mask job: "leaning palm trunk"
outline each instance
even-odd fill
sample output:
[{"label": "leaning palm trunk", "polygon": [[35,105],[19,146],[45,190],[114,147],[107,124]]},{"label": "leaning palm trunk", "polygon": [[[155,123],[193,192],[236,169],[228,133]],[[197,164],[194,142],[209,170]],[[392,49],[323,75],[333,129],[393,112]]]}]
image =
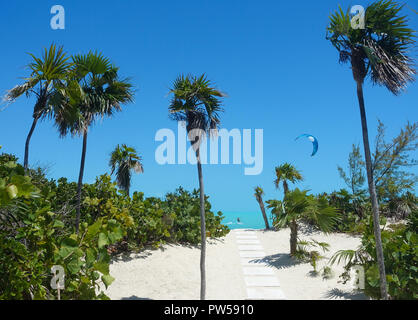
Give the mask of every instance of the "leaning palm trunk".
[{"label": "leaning palm trunk", "polygon": [[201,228],[201,255],[200,262],[201,280],[201,284],[200,299],[205,301],[206,295],[206,272],[205,268],[206,246],[206,237],[205,214],[205,200],[203,180],[202,169],[200,158],[200,152],[199,147],[196,152],[198,171],[199,184],[200,190],[200,216],[201,222],[200,220]]},{"label": "leaning palm trunk", "polygon": [[27,137],[25,145],[24,164],[24,168],[26,173],[28,169],[29,148],[29,146],[31,138],[37,124],[37,122],[39,118],[38,116],[34,116],[33,122],[30,130],[27,136]]},{"label": "leaning palm trunk", "polygon": [[264,204],[262,199],[261,196],[258,200],[259,204],[263,217],[265,224],[267,230],[271,229],[270,228],[267,216],[265,210]]},{"label": "leaning palm trunk", "polygon": [[382,299],[388,300],[387,292],[386,277],[384,259],[381,236],[379,216],[379,208],[373,176],[370,149],[368,135],[367,121],[366,117],[363,93],[362,82],[359,80],[357,80],[357,93],[359,102],[361,119],[362,125],[362,130],[366,164],[369,191],[372,205],[373,217],[374,231],[376,246],[377,261],[379,270],[380,280],[380,290]]},{"label": "leaning palm trunk", "polygon": [[82,154],[80,168],[78,183],[77,191],[77,195],[76,200],[77,198],[76,213],[76,231],[78,235],[79,229],[80,216],[81,204],[81,198],[82,186],[83,178],[85,163],[86,152],[87,144],[87,129],[84,129],[83,137],[83,141]]}]

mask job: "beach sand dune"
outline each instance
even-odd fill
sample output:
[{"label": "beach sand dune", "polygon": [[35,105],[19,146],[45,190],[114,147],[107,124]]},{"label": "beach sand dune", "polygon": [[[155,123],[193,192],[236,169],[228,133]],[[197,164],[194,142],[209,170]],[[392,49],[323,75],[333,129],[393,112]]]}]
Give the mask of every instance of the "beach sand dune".
[{"label": "beach sand dune", "polygon": [[[105,292],[112,299],[195,300],[199,299],[200,289],[200,251],[198,247],[166,244],[161,249],[144,251],[127,255],[120,255],[114,258],[110,267],[110,274],[116,279]],[[297,263],[289,255],[289,229],[283,229],[279,231],[271,231],[255,230],[254,233],[265,254],[257,258],[246,258],[255,262],[259,262],[261,266],[271,269],[280,284],[280,288],[286,299],[365,299],[364,295],[353,292],[351,284],[338,283],[338,277],[343,271],[342,266],[332,266],[334,277],[330,279],[325,279],[320,275],[314,275],[312,266],[308,263]],[[207,251],[207,299],[220,300],[243,300],[248,298],[247,286],[244,273],[243,259],[240,255],[239,247],[243,245],[238,242],[237,233],[241,231],[233,230],[226,237],[216,240],[212,239],[208,240]],[[300,235],[301,239],[313,239],[330,243],[330,251],[324,254],[328,258],[335,252],[342,249],[356,249],[360,244],[360,238],[342,234],[325,235],[321,233],[304,230]],[[327,263],[327,259],[322,259],[318,265],[318,271]],[[241,249],[252,248],[244,245]]]}]

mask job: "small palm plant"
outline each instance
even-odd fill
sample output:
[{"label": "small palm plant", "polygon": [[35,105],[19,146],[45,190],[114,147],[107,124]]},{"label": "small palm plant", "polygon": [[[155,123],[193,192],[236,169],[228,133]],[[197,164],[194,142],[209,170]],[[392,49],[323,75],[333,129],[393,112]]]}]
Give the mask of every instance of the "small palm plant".
[{"label": "small palm plant", "polygon": [[133,102],[133,93],[131,83],[126,79],[120,79],[118,75],[118,68],[111,64],[108,58],[104,57],[101,53],[93,52],[83,55],[76,55],[72,57],[74,65],[71,71],[72,77],[67,81],[65,86],[61,86],[55,90],[54,94],[51,98],[51,103],[54,107],[55,121],[61,137],[71,134],[72,136],[83,135],[82,155],[81,159],[77,191],[76,220],[76,229],[78,233],[79,227],[81,204],[81,195],[85,163],[87,146],[88,131],[90,127],[98,118],[102,118],[106,116],[110,117],[116,112],[122,111],[122,104]]},{"label": "small palm plant", "polygon": [[379,220],[379,208],[373,176],[372,163],[369,143],[367,123],[363,93],[363,85],[365,78],[369,75],[373,84],[385,86],[390,92],[397,95],[405,89],[408,83],[414,80],[415,69],[413,67],[413,61],[408,54],[415,42],[414,30],[408,28],[407,17],[399,15],[403,6],[391,0],[379,0],[368,6],[365,13],[365,29],[352,28],[349,11],[344,12],[341,7],[335,13],[330,16],[330,24],[327,29],[327,38],[339,52],[339,62],[344,63],[350,63],[354,80],[357,87],[357,94],[359,103],[369,191],[372,204],[374,231],[376,243],[377,261],[379,266],[381,297],[387,299],[387,291],[386,278]]},{"label": "small palm plant", "polygon": [[25,145],[24,162],[25,172],[28,168],[29,154],[29,147],[31,138],[39,120],[42,120],[48,116],[52,116],[52,110],[48,102],[54,89],[54,85],[66,79],[71,63],[62,46],[58,48],[53,43],[48,50],[45,48],[41,58],[37,58],[34,54],[29,54],[33,60],[28,66],[31,72],[28,78],[26,78],[24,83],[15,87],[7,92],[5,99],[6,101],[13,102],[19,97],[24,94],[28,96],[32,95],[36,95],[36,102],[33,109],[32,115],[33,119],[31,127],[26,139]]},{"label": "small palm plant", "polygon": [[270,227],[267,216],[265,210],[265,208],[263,200],[264,191],[263,190],[261,187],[258,186],[254,188],[255,193],[254,194],[254,195],[256,199],[259,204],[263,217],[267,231]]},{"label": "small palm plant", "polygon": [[199,77],[181,75],[173,82],[173,87],[170,91],[173,96],[169,107],[169,111],[172,119],[176,121],[185,121],[188,135],[196,155],[198,172],[200,195],[200,212],[201,234],[201,257],[200,261],[201,283],[200,298],[204,301],[206,294],[206,271],[205,267],[206,245],[205,206],[205,200],[203,178],[200,154],[200,145],[207,133],[215,134],[220,123],[219,114],[222,111],[220,98],[225,96],[222,92],[214,88],[204,74]]},{"label": "small palm plant", "polygon": [[111,176],[116,170],[116,180],[119,188],[127,192],[128,196],[130,195],[131,175],[132,170],[137,173],[143,173],[144,171],[142,163],[141,164],[142,159],[137,153],[135,149],[124,144],[121,146],[117,145],[115,149],[111,154],[109,165],[111,168]]},{"label": "small palm plant", "polygon": [[338,213],[336,209],[328,205],[328,203],[326,199],[322,197],[318,198],[308,194],[308,190],[299,190],[297,187],[295,190],[287,192],[283,201],[275,200],[271,200],[267,201],[268,207],[272,209],[272,213],[276,216],[274,226],[279,228],[290,226],[291,231],[290,240],[290,253],[293,257],[297,255],[298,235],[298,222],[302,220],[309,220],[317,226],[323,231],[327,233],[332,231],[333,226],[338,222]]},{"label": "small palm plant", "polygon": [[[289,191],[289,182],[296,183],[303,180],[303,178],[299,170],[298,170],[292,165],[288,163],[285,163],[275,168],[276,175],[276,179],[274,182],[276,188],[280,188],[280,183],[282,183],[284,192],[284,198]],[[295,253],[297,249],[296,250],[297,236],[297,225],[296,220],[290,222],[291,236],[291,246],[292,244],[291,252]]]}]

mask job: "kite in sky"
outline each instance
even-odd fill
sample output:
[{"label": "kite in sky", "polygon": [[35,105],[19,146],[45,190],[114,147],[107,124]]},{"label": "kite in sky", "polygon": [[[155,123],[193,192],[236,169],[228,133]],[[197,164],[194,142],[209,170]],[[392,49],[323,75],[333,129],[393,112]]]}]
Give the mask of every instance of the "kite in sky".
[{"label": "kite in sky", "polygon": [[313,136],[309,134],[303,134],[301,135],[294,140],[297,140],[302,137],[306,137],[312,142],[313,146],[313,151],[311,156],[313,156],[317,153],[319,144],[318,145],[318,140]]}]

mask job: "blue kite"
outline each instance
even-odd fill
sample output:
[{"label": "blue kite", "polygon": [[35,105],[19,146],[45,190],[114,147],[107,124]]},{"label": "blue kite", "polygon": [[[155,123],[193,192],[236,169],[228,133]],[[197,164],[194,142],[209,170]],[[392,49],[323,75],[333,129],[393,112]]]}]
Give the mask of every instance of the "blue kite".
[{"label": "blue kite", "polygon": [[295,139],[295,141],[302,137],[306,137],[312,142],[313,146],[313,151],[311,156],[313,156],[317,153],[319,144],[318,145],[318,140],[313,136],[309,134],[303,134],[301,135]]}]

